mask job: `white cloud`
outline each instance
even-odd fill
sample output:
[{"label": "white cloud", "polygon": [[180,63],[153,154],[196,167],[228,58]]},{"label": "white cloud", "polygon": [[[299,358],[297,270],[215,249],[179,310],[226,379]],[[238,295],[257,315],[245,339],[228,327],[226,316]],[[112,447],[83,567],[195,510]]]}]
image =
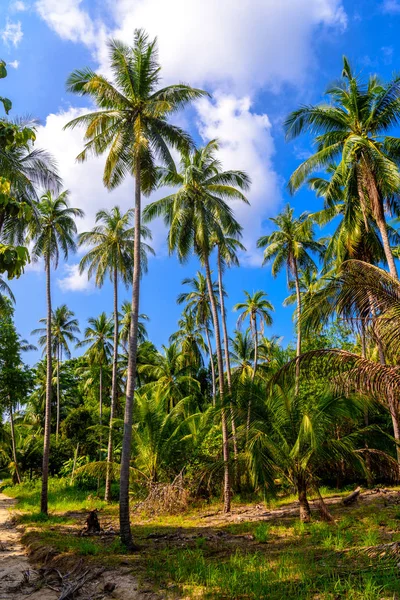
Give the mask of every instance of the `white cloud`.
[{"label": "white cloud", "polygon": [[80,42],[90,47],[99,45],[104,39],[105,26],[99,21],[93,21],[87,12],[81,9],[82,0],[37,0],[35,7],[40,16],[62,39],[76,42]]},{"label": "white cloud", "polygon": [[79,264],[70,264],[72,265],[64,264],[64,270],[65,276],[57,279],[57,283],[60,288],[63,292],[75,291],[80,292],[84,292],[89,293],[94,291],[95,287],[92,281],[88,279],[86,271],[80,275],[79,268]]},{"label": "white cloud", "polygon": [[[145,28],[151,37],[158,36],[163,82],[185,81],[214,91],[214,101],[204,100],[197,105],[200,132],[204,139],[219,138],[222,144],[221,157],[225,167],[247,170],[253,181],[250,195],[251,207],[236,206],[237,215],[244,228],[244,241],[248,248],[247,264],[259,264],[259,255],[255,247],[255,241],[262,231],[262,222],[270,216],[280,202],[280,181],[273,164],[274,144],[268,114],[256,114],[252,109],[252,98],[263,89],[276,93],[285,84],[301,86],[316,67],[313,50],[314,37],[322,27],[340,33],[346,28],[347,18],[341,0],[204,0],[135,0],[108,0],[110,22],[114,23],[112,28],[91,17],[82,0],[37,0],[35,6],[39,14],[62,39],[83,43],[91,50],[100,72],[108,73],[107,37],[112,36],[131,43],[135,28]],[[83,165],[77,165],[73,159],[83,149],[82,130],[62,132],[62,125],[80,112],[71,108],[68,112],[48,116],[45,126],[38,131],[38,146],[46,147],[55,154],[66,188],[71,189],[71,203],[86,210],[87,216],[79,225],[80,230],[93,226],[95,212],[101,207],[118,204],[125,210],[132,205],[132,181],[128,178],[120,188],[108,195],[102,184],[104,158],[92,159]],[[157,222],[152,225],[156,249],[165,237],[162,225]],[[162,196],[160,190],[152,199]]]},{"label": "white cloud", "polygon": [[274,151],[274,144],[271,132],[271,124],[266,114],[257,114],[251,111],[251,102],[249,97],[237,98],[232,95],[216,94],[216,102],[204,99],[199,102],[197,108],[200,119],[199,126],[200,133],[205,141],[216,138],[220,141],[220,156],[224,169],[237,169],[246,171],[251,178],[252,182],[251,190],[247,195],[250,202],[250,206],[236,200],[233,204],[236,217],[243,227],[243,242],[247,249],[245,256],[246,264],[260,264],[260,254],[256,247],[256,241],[262,231],[262,221],[273,213],[280,201],[280,196],[278,176],[274,170],[272,162]]},{"label": "white cloud", "polygon": [[[96,212],[101,208],[110,208],[118,204],[124,212],[134,206],[134,184],[132,178],[127,177],[121,186],[111,192],[107,191],[103,184],[103,173],[105,157],[92,157],[83,164],[76,162],[76,156],[83,150],[83,129],[63,130],[64,125],[78,115],[85,113],[88,109],[78,109],[72,108],[67,111],[48,115],[45,124],[38,127],[36,146],[50,151],[55,158],[66,189],[70,191],[70,205],[84,210],[86,217],[76,220],[79,232],[89,230],[94,226]],[[154,237],[153,247],[157,250],[162,244],[166,235],[159,235],[163,229],[161,223],[156,223],[151,225]],[[150,202],[150,199],[144,199],[144,203]],[[161,191],[157,197],[161,197]]]},{"label": "white cloud", "polygon": [[10,6],[10,10],[16,12],[23,12],[27,10],[28,10],[28,6],[22,1],[21,0],[17,0],[13,2],[12,2]]},{"label": "white cloud", "polygon": [[13,44],[16,48],[21,41],[23,37],[23,33],[21,23],[20,21],[13,23],[9,20],[7,20],[5,28],[0,32],[3,42],[8,45]]},{"label": "white cloud", "polygon": [[7,65],[10,66],[15,69],[18,69],[19,65],[20,64],[18,60],[13,60],[15,61],[8,62]]},{"label": "white cloud", "polygon": [[108,30],[100,20],[94,21],[83,7],[83,0],[37,0],[35,7],[39,14],[61,38],[83,43],[91,48],[105,70],[107,62],[106,40],[109,35],[131,42],[135,28],[144,28],[153,36],[158,36],[165,80],[177,79],[200,85],[221,86],[221,81],[243,93],[261,86],[278,88],[283,82],[300,83],[305,79],[310,62],[310,42],[315,29],[322,26],[343,30],[346,26],[347,18],[340,0],[249,0],[245,2],[240,0],[172,0],[163,3],[158,0],[145,0],[134,2],[130,0],[115,0],[109,4],[116,26]]},{"label": "white cloud", "polygon": [[382,4],[382,8],[383,12],[390,14],[400,14],[400,2],[397,0],[384,0]]}]

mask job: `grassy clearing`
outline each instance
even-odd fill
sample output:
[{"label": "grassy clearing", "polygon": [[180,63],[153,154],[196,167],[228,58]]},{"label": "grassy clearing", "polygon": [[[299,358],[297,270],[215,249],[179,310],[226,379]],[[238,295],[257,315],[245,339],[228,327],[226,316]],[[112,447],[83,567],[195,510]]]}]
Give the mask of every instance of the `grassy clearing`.
[{"label": "grassy clearing", "polygon": [[[62,484],[52,482],[51,489],[55,494],[51,517],[46,519],[32,509],[33,496],[26,488],[20,489],[21,499],[17,509],[25,507],[20,520],[28,526],[24,542],[43,547],[50,547],[67,556],[80,555],[93,562],[110,565],[129,564],[134,575],[156,589],[187,598],[230,598],[279,600],[283,598],[330,600],[346,599],[355,600],[388,600],[400,594],[399,557],[395,555],[370,557],[364,550],[368,547],[400,540],[400,505],[389,503],[385,497],[373,497],[348,509],[339,504],[331,507],[337,523],[329,524],[319,521],[317,515],[309,525],[300,524],[296,518],[279,518],[268,521],[258,520],[247,521],[239,514],[237,520],[216,524],[203,516],[205,512],[216,513],[219,505],[195,510],[185,515],[152,518],[148,515],[134,515],[133,522],[134,535],[141,548],[138,554],[126,556],[117,537],[99,538],[82,538],[77,535],[82,522],[68,513],[92,507],[98,503],[82,491],[62,488]],[[117,506],[112,504],[100,511],[100,522],[117,526]]]},{"label": "grassy clearing", "polygon": [[[62,478],[49,478],[49,491],[48,495],[49,505],[51,512],[66,512],[71,511],[89,510],[93,508],[103,508],[108,505],[100,498],[96,497],[94,492],[89,492],[76,486],[71,486],[68,479]],[[32,480],[15,486],[4,484],[1,489],[4,493],[11,497],[18,498],[18,510],[26,512],[29,514],[35,513],[40,505],[41,484],[40,480]]]}]

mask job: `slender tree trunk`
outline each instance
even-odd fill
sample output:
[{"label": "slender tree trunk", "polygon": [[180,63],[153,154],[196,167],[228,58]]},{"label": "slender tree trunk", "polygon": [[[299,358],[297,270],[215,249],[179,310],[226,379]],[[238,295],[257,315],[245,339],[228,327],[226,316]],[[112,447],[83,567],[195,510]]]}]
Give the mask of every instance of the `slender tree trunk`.
[{"label": "slender tree trunk", "polygon": [[317,494],[317,504],[321,517],[322,520],[328,522],[334,522],[334,518],[333,517],[329,511],[328,507],[323,498],[321,494],[318,486],[316,484],[315,489],[315,490]]},{"label": "slender tree trunk", "polygon": [[48,514],[48,476],[49,464],[50,442],[51,414],[52,377],[52,354],[51,350],[52,344],[51,319],[52,315],[51,302],[51,296],[50,257],[46,256],[45,260],[46,278],[47,315],[46,334],[46,357],[47,361],[46,380],[45,420],[42,472],[41,507],[41,513]]},{"label": "slender tree trunk", "polygon": [[56,441],[58,441],[59,430],[60,420],[60,346],[61,345],[57,344],[57,406],[56,413],[57,411],[56,420]]},{"label": "slender tree trunk", "polygon": [[119,335],[118,301],[118,271],[116,267],[114,270],[114,342],[113,356],[112,377],[112,392],[110,413],[109,434],[107,456],[107,468],[105,492],[105,501],[110,501],[111,497],[111,464],[113,460],[113,422],[115,417],[115,413],[117,398],[117,367],[118,357]]},{"label": "slender tree trunk", "polygon": [[[299,280],[297,264],[296,258],[293,258],[293,272],[295,280],[296,295],[297,301],[297,335],[296,358],[298,359],[301,354],[301,316],[301,298]],[[296,382],[295,393],[297,394],[299,390],[300,367],[300,363],[297,359],[296,370]]]},{"label": "slender tree trunk", "polygon": [[[369,443],[365,442],[366,456],[367,486],[372,488],[373,483],[373,479],[372,475],[370,455],[368,451],[368,444]],[[366,343],[365,324],[364,319],[362,319],[360,336],[361,340],[361,354],[362,358],[366,358]],[[364,407],[364,425],[368,428],[369,422],[368,404],[366,404]]]},{"label": "slender tree trunk", "polygon": [[373,215],[381,235],[384,250],[390,273],[395,279],[398,279],[398,274],[388,236],[388,232],[383,203],[373,174],[364,155],[362,158],[364,166],[364,175],[367,186],[369,198]]},{"label": "slender tree trunk", "polygon": [[70,485],[72,486],[74,479],[75,472],[78,455],[79,447],[79,443],[78,441],[74,454],[74,458],[72,472],[70,481]]},{"label": "slender tree trunk", "polygon": [[[223,332],[225,361],[229,396],[231,397],[232,391],[231,369],[229,353],[229,339],[227,329],[225,305],[225,301],[223,292],[222,273],[222,264],[220,248],[218,244],[217,262],[218,260],[218,282],[220,302],[221,312],[221,317]],[[234,475],[235,483],[236,490],[239,486],[238,455],[236,425],[232,402],[230,401],[231,424],[232,430],[232,436],[234,456]]]},{"label": "slender tree trunk", "polygon": [[9,400],[10,425],[11,432],[12,450],[16,479],[18,483],[21,483],[21,478],[18,465],[16,447],[15,429],[14,424],[13,408],[10,399]]},{"label": "slender tree trunk", "polygon": [[298,490],[298,498],[300,507],[299,512],[300,521],[305,522],[309,522],[311,517],[311,513],[307,497],[307,489],[305,483],[300,479],[297,484]]},{"label": "slender tree trunk", "polygon": [[[102,423],[103,401],[103,368],[100,362],[99,379],[99,424],[100,428],[99,439],[99,446],[98,459],[100,463],[102,459]],[[101,480],[101,476],[99,472],[97,483],[97,495],[99,495],[100,486]]]},{"label": "slender tree trunk", "polygon": [[[257,319],[255,315],[254,320],[254,354],[253,371],[251,379],[251,382],[254,383],[257,368],[258,358],[258,338],[257,323]],[[248,441],[251,418],[251,395],[249,396],[248,405],[247,421],[246,428],[246,436]]]},{"label": "slender tree trunk", "polygon": [[229,443],[227,427],[226,414],[224,403],[225,394],[224,391],[224,373],[220,334],[219,322],[217,306],[213,292],[211,275],[209,261],[209,257],[205,255],[204,260],[207,284],[210,301],[214,327],[216,347],[218,371],[219,389],[221,404],[221,416],[223,447],[224,475],[224,483],[223,488],[224,494],[224,513],[230,512],[231,500],[231,492],[229,466]]},{"label": "slender tree trunk", "polygon": [[135,549],[130,526],[129,499],[129,483],[131,448],[133,412],[137,354],[140,280],[140,238],[141,216],[141,182],[140,161],[137,159],[136,166],[135,197],[134,250],[134,264],[132,298],[132,311],[130,327],[128,362],[128,368],[123,440],[120,475],[120,533],[122,543],[129,549]]},{"label": "slender tree trunk", "polygon": [[206,337],[210,358],[210,362],[212,381],[212,390],[213,406],[215,406],[216,402],[216,386],[215,367],[213,359],[213,355],[211,342],[207,324],[206,323],[205,330]]}]

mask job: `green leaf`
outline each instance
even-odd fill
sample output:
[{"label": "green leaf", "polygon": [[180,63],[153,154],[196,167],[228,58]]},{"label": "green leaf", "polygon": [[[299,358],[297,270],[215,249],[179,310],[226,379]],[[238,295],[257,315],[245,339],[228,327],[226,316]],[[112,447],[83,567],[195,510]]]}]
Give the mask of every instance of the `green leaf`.
[{"label": "green leaf", "polygon": [[6,114],[10,114],[9,113],[12,107],[12,103],[9,99],[4,97],[0,97],[0,101],[3,104]]}]

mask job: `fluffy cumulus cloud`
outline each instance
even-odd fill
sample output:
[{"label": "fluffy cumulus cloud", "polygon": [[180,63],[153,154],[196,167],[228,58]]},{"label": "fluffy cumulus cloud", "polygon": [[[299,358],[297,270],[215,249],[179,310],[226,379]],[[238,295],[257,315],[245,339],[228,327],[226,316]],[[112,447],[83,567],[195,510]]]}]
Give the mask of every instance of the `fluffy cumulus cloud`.
[{"label": "fluffy cumulus cloud", "polygon": [[81,109],[72,109],[56,114],[49,114],[45,123],[38,128],[36,146],[48,149],[55,158],[66,189],[70,190],[70,202],[72,206],[76,206],[85,210],[85,217],[77,221],[79,231],[84,231],[93,226],[96,212],[101,207],[109,206],[111,202],[115,204],[120,204],[124,209],[131,205],[130,185],[128,180],[115,192],[109,193],[103,185],[102,180],[104,159],[95,157],[91,158],[85,164],[77,163],[76,157],[83,149],[83,133],[82,129],[64,130],[64,126],[71,120],[86,111]]},{"label": "fluffy cumulus cloud", "polygon": [[280,195],[278,178],[273,168],[272,159],[274,152],[274,144],[271,132],[271,124],[266,114],[257,114],[251,111],[251,102],[249,97],[237,98],[232,95],[216,94],[216,101],[204,100],[200,101],[198,105],[199,123],[199,131],[205,141],[217,138],[220,142],[220,156],[224,169],[238,169],[246,171],[250,175],[252,182],[251,190],[248,195],[250,206],[238,201],[234,205],[235,215],[243,227],[243,242],[247,249],[246,256],[247,262],[251,264],[260,264],[260,253],[256,251],[255,244],[262,231],[262,220],[267,210],[271,211],[278,206]]},{"label": "fluffy cumulus cloud", "polygon": [[1,30],[0,34],[3,41],[6,45],[12,45],[17,48],[23,37],[23,33],[21,23],[20,21],[14,22],[7,20],[6,23],[5,28]]},{"label": "fluffy cumulus cloud", "polygon": [[[203,100],[196,105],[199,123],[189,123],[192,132],[195,124],[205,142],[216,137],[222,142],[220,152],[224,167],[247,170],[253,182],[250,194],[251,207],[235,205],[237,216],[244,227],[244,239],[248,248],[247,264],[255,264],[260,260],[253,244],[262,230],[262,222],[272,215],[280,201],[280,183],[273,164],[274,147],[272,127],[267,114],[257,114],[252,107],[252,99],[261,90],[278,91],[283,84],[300,85],[315,66],[312,46],[315,33],[323,27],[339,33],[346,27],[346,17],[341,0],[217,0],[168,0],[116,0],[108,3],[112,28],[91,17],[85,0],[36,0],[35,7],[42,19],[63,39],[85,44],[90,49],[102,72],[107,72],[108,62],[106,39],[110,35],[131,43],[135,27],[145,28],[152,37],[157,35],[162,62],[164,82],[187,81],[194,85],[206,87],[213,93],[213,100]],[[79,229],[91,226],[98,207],[120,204],[125,210],[132,202],[132,183],[128,181],[110,195],[102,187],[103,158],[93,159],[84,165],[77,165],[74,159],[82,147],[82,131],[61,132],[63,124],[79,112],[72,108],[66,113],[50,115],[38,134],[38,144],[51,150],[56,155],[66,187],[70,189],[72,203],[85,209],[86,215]],[[155,240],[165,239],[160,224],[155,224]]]},{"label": "fluffy cumulus cloud", "polygon": [[167,80],[174,79],[187,80],[194,84],[221,84],[222,80],[242,92],[265,85],[277,87],[283,82],[301,83],[310,62],[310,43],[312,35],[317,27],[329,27],[341,30],[346,27],[346,17],[341,0],[251,0],[245,2],[241,0],[171,0],[165,3],[158,0],[118,0],[108,3],[116,26],[111,30],[106,31],[104,24],[91,18],[82,0],[37,0],[36,8],[41,17],[64,39],[83,42],[91,48],[100,62],[106,61],[105,41],[107,33],[131,43],[134,28],[145,28],[151,36],[157,35],[164,68],[163,74]]},{"label": "fluffy cumulus cloud", "polygon": [[23,12],[27,10],[28,10],[28,5],[21,0],[16,0],[10,4],[10,10],[14,12]]},{"label": "fluffy cumulus cloud", "polygon": [[[76,157],[81,151],[83,147],[83,129],[64,130],[64,126],[74,118],[87,111],[86,110],[72,108],[67,111],[56,114],[50,114],[43,125],[38,126],[36,147],[48,149],[54,156],[66,189],[70,192],[70,205],[84,209],[85,216],[77,221],[78,232],[86,231],[94,226],[96,212],[101,208],[110,208],[118,204],[124,212],[134,205],[134,180],[128,177],[121,186],[110,192],[104,187],[103,182],[104,157],[90,157],[84,164],[76,162]],[[157,224],[152,228],[154,233],[154,246],[157,251],[157,242],[160,246],[165,236],[160,236],[161,224]],[[151,200],[144,199],[144,203]]]},{"label": "fluffy cumulus cloud", "polygon": [[101,44],[104,40],[105,26],[99,21],[93,21],[89,15],[81,6],[83,0],[38,0],[35,4],[35,8],[43,20],[63,39],[75,42],[81,42],[90,47]]},{"label": "fluffy cumulus cloud", "polygon": [[79,264],[73,264],[69,265],[67,263],[64,267],[64,276],[57,279],[57,283],[60,288],[63,292],[84,292],[88,293],[94,291],[94,285],[92,281],[88,280],[87,273],[80,274],[79,269]]}]

